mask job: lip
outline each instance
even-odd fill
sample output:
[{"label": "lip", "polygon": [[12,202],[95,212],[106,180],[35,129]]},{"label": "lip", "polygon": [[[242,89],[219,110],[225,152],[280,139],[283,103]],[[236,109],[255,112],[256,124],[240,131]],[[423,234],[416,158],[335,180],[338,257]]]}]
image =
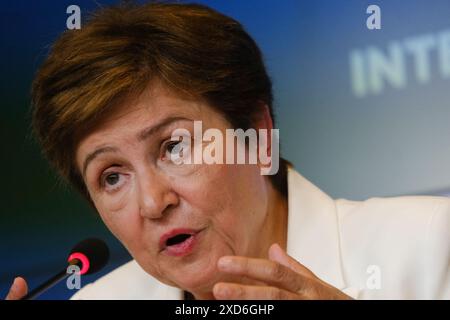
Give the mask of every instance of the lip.
[{"label": "lip", "polygon": [[[178,228],[169,231],[161,236],[159,242],[159,246],[160,252],[172,256],[183,256],[189,254],[193,249],[198,240],[198,235],[203,229]],[[175,245],[170,246],[166,246],[167,240],[175,236],[181,234],[189,234],[192,236],[183,242]]]}]

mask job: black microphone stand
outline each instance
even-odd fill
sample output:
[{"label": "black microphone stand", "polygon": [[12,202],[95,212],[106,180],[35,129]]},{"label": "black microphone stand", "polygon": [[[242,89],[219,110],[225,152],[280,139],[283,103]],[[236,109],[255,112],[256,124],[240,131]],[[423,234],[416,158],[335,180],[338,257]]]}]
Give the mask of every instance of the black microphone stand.
[{"label": "black microphone stand", "polygon": [[[68,272],[67,274],[67,269],[65,269],[60,272],[36,288],[31,291],[26,295],[19,300],[32,300],[34,299],[48,289],[52,287],[62,280],[69,276]],[[72,265],[78,265],[81,263],[78,259],[74,259],[70,261],[69,266]]]}]

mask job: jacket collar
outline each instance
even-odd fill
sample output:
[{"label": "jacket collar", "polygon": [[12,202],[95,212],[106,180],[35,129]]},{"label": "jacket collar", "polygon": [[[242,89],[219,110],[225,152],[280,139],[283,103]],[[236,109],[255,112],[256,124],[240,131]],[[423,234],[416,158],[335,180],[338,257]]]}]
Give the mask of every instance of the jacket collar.
[{"label": "jacket collar", "polygon": [[343,289],[345,286],[342,270],[340,251],[340,243],[339,228],[335,201],[314,185],[302,176],[293,168],[289,166],[288,171],[288,230],[287,253],[309,269],[317,276],[324,281],[339,289]]}]

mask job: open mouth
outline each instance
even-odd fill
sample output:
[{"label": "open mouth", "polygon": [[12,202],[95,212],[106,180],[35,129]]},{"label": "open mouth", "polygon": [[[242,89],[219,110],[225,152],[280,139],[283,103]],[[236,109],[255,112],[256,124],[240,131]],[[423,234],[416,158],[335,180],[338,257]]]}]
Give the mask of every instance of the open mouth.
[{"label": "open mouth", "polygon": [[202,230],[184,229],[173,229],[163,235],[160,239],[160,252],[164,253],[171,256],[183,256],[189,254],[194,248],[196,243],[198,242],[199,234]]},{"label": "open mouth", "polygon": [[189,238],[193,236],[192,234],[179,234],[175,236],[168,239],[167,239],[166,243],[166,247],[176,245],[182,243],[188,239]]}]

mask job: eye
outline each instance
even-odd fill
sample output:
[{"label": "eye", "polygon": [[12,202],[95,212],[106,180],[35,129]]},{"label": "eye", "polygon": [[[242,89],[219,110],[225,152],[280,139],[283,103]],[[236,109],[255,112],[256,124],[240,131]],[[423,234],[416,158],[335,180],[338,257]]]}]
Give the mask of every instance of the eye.
[{"label": "eye", "polygon": [[166,146],[166,150],[167,152],[172,153],[175,146],[179,144],[180,143],[182,142],[180,141],[171,141],[173,142],[169,142]]},{"label": "eye", "polygon": [[110,185],[114,185],[118,183],[119,181],[119,174],[117,173],[114,173],[107,175],[105,179],[105,182]]},{"label": "eye", "polygon": [[112,192],[117,190],[121,188],[122,186],[126,181],[127,175],[117,172],[107,172],[102,175],[100,182],[101,189],[102,189],[108,192]]},{"label": "eye", "polygon": [[178,153],[181,151],[182,153],[182,149],[176,148],[175,147],[179,146],[181,147],[182,140],[177,141],[169,140],[163,146],[163,148],[162,153],[165,158],[169,158],[169,159],[174,155],[178,156],[178,154],[174,154],[174,153]]},{"label": "eye", "polygon": [[163,160],[169,160],[170,163],[178,164],[182,164],[186,161],[189,162],[190,152],[191,146],[190,144],[192,139],[184,137],[180,137],[180,140],[167,140],[162,146],[162,150],[161,155]]}]

